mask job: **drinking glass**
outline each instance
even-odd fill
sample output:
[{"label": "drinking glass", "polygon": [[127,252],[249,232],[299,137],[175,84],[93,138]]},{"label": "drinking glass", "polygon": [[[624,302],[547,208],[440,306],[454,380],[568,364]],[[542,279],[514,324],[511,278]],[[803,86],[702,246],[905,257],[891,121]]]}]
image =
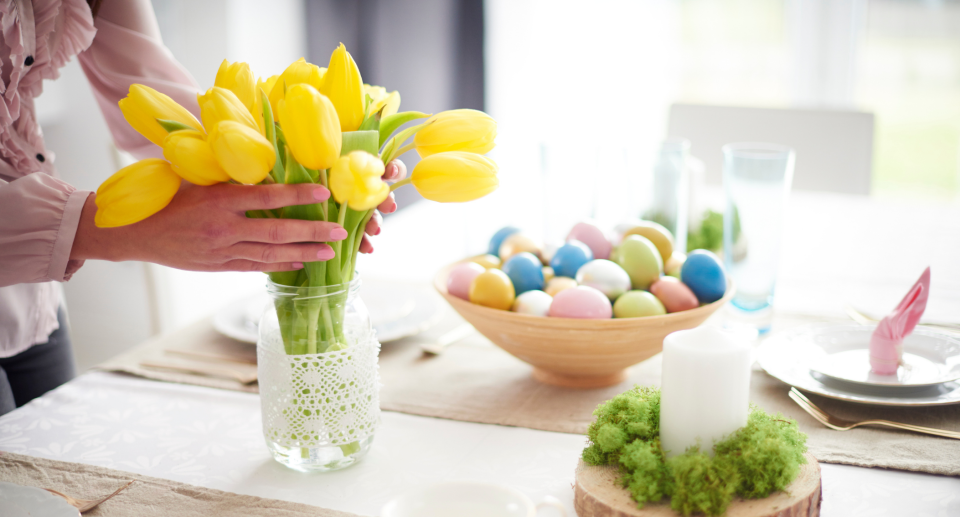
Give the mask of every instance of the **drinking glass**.
[{"label": "drinking glass", "polygon": [[736,290],[729,312],[733,319],[754,327],[763,332],[769,330],[786,206],[793,178],[795,154],[791,148],[782,145],[763,143],[736,143],[723,146],[723,183],[726,194],[723,242],[725,268],[734,280]]},{"label": "drinking glass", "polygon": [[674,235],[675,250],[686,251],[690,191],[688,167],[690,140],[672,138],[665,140],[662,144],[654,167],[652,196],[650,209],[644,214],[644,218],[660,223]]}]

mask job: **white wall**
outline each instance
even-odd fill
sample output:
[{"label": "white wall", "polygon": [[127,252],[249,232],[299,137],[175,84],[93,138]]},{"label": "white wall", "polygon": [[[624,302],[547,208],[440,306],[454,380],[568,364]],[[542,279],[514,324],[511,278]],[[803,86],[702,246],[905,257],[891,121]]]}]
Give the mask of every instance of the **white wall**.
[{"label": "white wall", "polygon": [[[64,286],[78,365],[83,370],[133,346],[155,333],[176,328],[203,317],[239,296],[262,289],[264,278],[260,273],[209,274],[184,272],[135,262],[117,263],[90,261]],[[288,64],[305,54],[305,44],[302,0],[273,0],[269,9],[263,9],[263,3],[252,0],[155,0],[154,5],[165,43],[205,89],[211,86],[221,59],[248,60],[256,73],[264,76],[280,72]],[[93,190],[117,169],[111,149],[111,137],[78,62],[74,60],[63,69],[59,80],[45,83],[45,93],[37,100],[38,112],[48,148],[56,154],[55,164],[63,179],[82,189]]]}]

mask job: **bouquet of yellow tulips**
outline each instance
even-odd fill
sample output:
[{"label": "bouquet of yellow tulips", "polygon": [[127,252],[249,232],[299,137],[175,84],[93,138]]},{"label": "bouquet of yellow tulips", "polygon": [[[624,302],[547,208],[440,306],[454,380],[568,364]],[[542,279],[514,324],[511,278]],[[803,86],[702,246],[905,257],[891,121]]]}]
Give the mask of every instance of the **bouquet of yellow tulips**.
[{"label": "bouquet of yellow tulips", "polygon": [[[332,54],[328,67],[322,68],[301,59],[291,64],[282,74],[258,81],[246,63],[222,63],[212,88],[198,96],[201,121],[169,97],[143,85],[131,85],[128,96],[118,104],[131,126],[162,149],[165,159],[147,158],[120,170],[98,187],[96,225],[105,228],[137,223],[166,207],[184,180],[200,186],[226,182],[242,184],[315,183],[328,187],[334,198],[317,204],[247,212],[249,217],[336,221],[349,233],[345,240],[330,244],[337,254],[330,261],[306,263],[300,271],[270,273],[271,280],[277,285],[308,288],[341,285],[352,281],[364,229],[377,206],[396,188],[411,183],[424,198],[440,202],[465,202],[485,196],[498,186],[496,163],[483,155],[493,148],[497,122],[481,111],[453,110],[432,115],[413,111],[399,113],[400,93],[363,83],[356,63],[342,44]],[[277,307],[287,354],[303,354],[342,349],[347,346],[336,309],[322,304],[283,309]],[[386,163],[414,148],[422,157],[409,178],[390,185],[381,180]],[[421,123],[402,129],[405,124],[424,119]]]}]

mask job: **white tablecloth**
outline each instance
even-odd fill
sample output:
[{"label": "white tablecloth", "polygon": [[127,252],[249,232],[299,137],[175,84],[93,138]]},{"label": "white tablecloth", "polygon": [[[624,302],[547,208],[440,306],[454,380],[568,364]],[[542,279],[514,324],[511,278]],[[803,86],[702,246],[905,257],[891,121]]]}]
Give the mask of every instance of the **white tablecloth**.
[{"label": "white tablecloth", "polygon": [[[416,485],[452,479],[488,481],[512,485],[536,500],[550,494],[565,502],[572,517],[572,474],[585,439],[580,436],[386,413],[370,455],[359,464],[340,472],[306,475],[285,469],[270,458],[261,435],[258,396],[163,383],[92,372],[0,419],[0,450],[105,466],[240,493],[287,500],[374,516],[387,500]],[[927,264],[933,265],[933,287],[928,312],[937,319],[960,320],[960,209],[956,206],[895,203],[843,195],[798,193],[790,201],[778,298],[779,307],[786,311],[841,316],[844,301],[883,313],[895,304]],[[360,261],[365,276],[427,281],[438,267],[474,250],[477,239],[460,231],[466,227],[484,239],[505,221],[479,219],[460,208],[424,203],[387,220],[384,232],[375,242],[379,252]],[[960,516],[960,479],[922,474],[824,464],[824,517],[880,516]]]},{"label": "white tablecloth", "polygon": [[[271,459],[262,439],[259,399],[256,395],[157,382],[105,373],[89,373],[0,419],[0,450],[108,467],[232,492],[293,501],[366,515],[377,515],[384,502],[415,486],[447,480],[471,480],[510,484],[535,500],[551,494],[565,503],[572,517],[573,471],[585,441],[583,436],[420,417],[386,412],[370,454],[358,465],[338,472],[308,475],[286,469]],[[931,475],[823,464],[824,501],[823,517],[883,516],[944,517],[960,515],[960,479]]]}]

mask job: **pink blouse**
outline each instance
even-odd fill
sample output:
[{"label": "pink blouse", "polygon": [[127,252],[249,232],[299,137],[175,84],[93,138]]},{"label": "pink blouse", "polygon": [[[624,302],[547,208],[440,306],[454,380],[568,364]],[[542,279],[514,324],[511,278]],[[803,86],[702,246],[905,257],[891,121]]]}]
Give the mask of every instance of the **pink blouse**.
[{"label": "pink blouse", "polygon": [[197,83],[163,45],[149,0],[105,0],[95,21],[85,0],[0,0],[0,161],[0,358],[12,356],[37,343],[45,342],[52,331],[58,328],[57,309],[62,300],[57,282],[68,280],[83,263],[69,259],[82,208],[90,192],[80,191],[59,179],[54,166],[54,154],[46,148],[35,115],[34,100],[42,91],[42,80],[58,78],[60,68],[77,54],[118,147],[139,157],[159,156],[159,149],[133,130],[124,119],[117,104],[133,83],[145,84],[172,97],[199,116],[196,103]]}]

